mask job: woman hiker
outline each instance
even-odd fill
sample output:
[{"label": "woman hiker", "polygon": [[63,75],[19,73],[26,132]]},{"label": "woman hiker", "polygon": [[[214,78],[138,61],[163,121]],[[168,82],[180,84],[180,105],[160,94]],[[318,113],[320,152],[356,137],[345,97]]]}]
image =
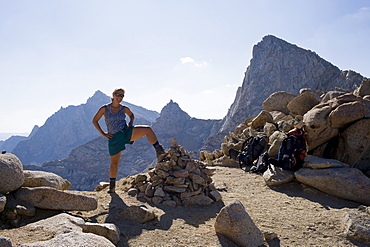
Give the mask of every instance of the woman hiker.
[{"label": "woman hiker", "polygon": [[[134,120],[134,115],[129,108],[120,104],[122,101],[125,93],[124,89],[120,88],[113,91],[112,98],[111,97],[112,103],[102,106],[95,115],[92,121],[93,124],[100,134],[108,139],[108,143],[110,158],[110,184],[108,193],[115,193],[115,188],[116,178],[118,171],[118,166],[120,162],[121,154],[125,148],[125,144],[133,144],[133,142],[145,136],[146,136],[148,140],[154,147],[156,151],[157,159],[160,159],[165,152],[163,146],[159,144],[156,135],[150,126],[143,125],[133,126]],[[107,133],[103,131],[98,121],[100,120],[104,114],[108,132]],[[126,114],[130,119],[128,125],[126,122]]]}]

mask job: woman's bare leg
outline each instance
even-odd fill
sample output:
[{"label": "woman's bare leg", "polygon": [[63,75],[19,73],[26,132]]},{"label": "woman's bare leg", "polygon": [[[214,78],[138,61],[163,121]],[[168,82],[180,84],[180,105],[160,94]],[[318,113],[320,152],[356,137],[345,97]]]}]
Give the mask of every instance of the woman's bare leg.
[{"label": "woman's bare leg", "polygon": [[110,157],[111,162],[110,167],[110,178],[116,178],[117,176],[118,170],[118,166],[120,161],[121,155],[122,152],[119,152],[118,154],[111,156]]},{"label": "woman's bare leg", "polygon": [[150,144],[151,143],[153,145],[156,151],[156,154],[158,161],[161,161],[165,155],[165,151],[162,145],[160,145],[157,138],[155,133],[154,132],[151,127],[147,126],[135,126],[133,129],[131,139],[131,141],[135,141],[142,138],[142,137],[146,136]]},{"label": "woman's bare leg", "polygon": [[120,162],[121,154],[123,152],[119,152],[118,154],[111,156],[110,157],[111,162],[110,167],[110,184],[108,193],[114,193],[115,191],[116,178],[118,173],[118,166]]},{"label": "woman's bare leg", "polygon": [[140,139],[146,135],[149,142],[149,143],[154,144],[158,141],[158,140],[155,133],[154,132],[151,127],[143,125],[144,126],[140,126],[140,125],[134,127],[132,132],[131,141],[135,141]]}]

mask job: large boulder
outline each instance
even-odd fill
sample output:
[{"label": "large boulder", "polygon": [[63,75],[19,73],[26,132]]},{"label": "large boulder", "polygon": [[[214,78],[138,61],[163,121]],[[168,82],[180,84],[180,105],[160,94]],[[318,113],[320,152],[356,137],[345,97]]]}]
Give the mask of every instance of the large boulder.
[{"label": "large boulder", "polygon": [[68,210],[72,211],[77,210],[88,211],[93,210],[97,208],[97,199],[93,197],[84,195],[75,194],[70,192],[62,191],[53,188],[47,187],[39,187],[35,188],[21,187],[15,194],[15,199],[32,205],[39,208],[57,210]]},{"label": "large boulder", "polygon": [[370,96],[366,96],[368,97],[365,97],[363,102],[366,108],[366,112],[364,118],[370,118]]},{"label": "large boulder", "polygon": [[362,206],[357,209],[351,209],[345,213],[344,218],[344,233],[348,239],[367,245],[365,246],[370,246],[370,207],[364,207]]},{"label": "large boulder", "polygon": [[43,234],[48,236],[53,235],[57,235],[72,232],[76,232],[80,231],[81,233],[85,222],[82,218],[70,215],[66,213],[61,213],[54,216],[41,220],[35,222],[27,225],[20,228],[24,233],[28,234],[34,232],[34,234]]},{"label": "large boulder", "polygon": [[287,106],[290,112],[290,115],[294,116],[299,115],[303,116],[305,113],[321,102],[321,99],[316,94],[309,92],[304,92],[296,97],[292,100],[291,100]]},{"label": "large boulder", "polygon": [[316,188],[324,192],[340,198],[354,201],[368,205],[370,205],[370,178],[366,177],[361,171],[355,168],[338,168],[316,169],[303,168],[295,172],[295,176],[298,181]]},{"label": "large boulder", "polygon": [[324,103],[328,101],[333,99],[334,98],[339,97],[337,96],[343,95],[346,93],[342,91],[330,91],[326,93],[325,94],[322,99],[321,103]]},{"label": "large boulder", "polygon": [[336,159],[348,164],[351,166],[355,166],[358,161],[360,160],[363,155],[365,155],[370,147],[370,119],[361,119],[353,124],[344,131],[340,136],[339,141],[338,148],[336,149],[335,158]]},{"label": "large boulder", "polygon": [[339,130],[335,128],[331,128],[328,124],[327,119],[332,109],[331,105],[325,104],[321,104],[316,106],[306,113],[303,117],[303,121],[305,125],[304,131],[305,130],[307,134],[307,143],[310,150],[311,150],[325,143],[331,139],[339,134]]},{"label": "large boulder", "polygon": [[257,246],[255,247],[263,245],[264,238],[262,233],[259,228],[258,228],[245,210],[244,206],[240,202],[236,200],[221,209],[220,213],[216,216],[215,227],[216,233],[221,234],[240,246],[251,246],[249,247]]},{"label": "large boulder", "polygon": [[96,235],[91,233],[75,232],[69,232],[71,233],[61,234],[51,239],[46,241],[42,241],[26,244],[22,244],[21,247],[53,247],[82,246],[101,247],[99,246],[110,247],[114,247],[116,246],[104,237]]},{"label": "large boulder", "polygon": [[314,107],[303,116],[303,121],[305,124],[305,130],[307,134],[309,150],[311,150],[327,142],[339,134],[339,129],[344,127],[348,124],[364,117],[366,112],[366,107],[363,103],[363,99],[350,93],[347,93],[332,99],[324,103],[319,104]]},{"label": "large boulder", "polygon": [[103,224],[86,222],[84,226],[83,227],[83,232],[88,233],[92,233],[97,235],[102,236],[108,239],[113,243],[117,245],[120,239],[120,231],[118,227],[114,224],[109,223],[105,223]]},{"label": "large boulder", "polygon": [[290,101],[294,99],[296,95],[286,92],[282,91],[278,91],[278,92],[273,93],[263,102],[262,107],[268,111],[279,111],[284,113],[285,114],[289,114],[289,110],[287,106]]},{"label": "large boulder", "polygon": [[328,117],[328,121],[330,125],[330,127],[335,128],[342,128],[346,126],[348,124],[364,117],[366,113],[366,107],[364,103],[357,101],[353,102],[345,103],[339,106],[330,113]]},{"label": "large boulder", "polygon": [[51,187],[60,190],[64,190],[68,189],[71,185],[71,184],[68,180],[64,179],[58,175],[54,174],[55,173],[40,171],[24,170],[24,181],[22,187]]},{"label": "large boulder", "polygon": [[309,168],[315,169],[332,168],[338,168],[349,167],[349,165],[347,164],[334,159],[328,159],[319,157],[312,155],[306,155],[305,160],[304,167]]},{"label": "large boulder", "polygon": [[6,194],[6,193],[14,191],[21,187],[24,181],[23,166],[20,160],[14,154],[8,153],[4,153],[6,154],[0,154],[0,194]]},{"label": "large boulder", "polygon": [[262,127],[268,122],[272,123],[273,122],[273,118],[271,114],[269,112],[265,111],[262,111],[252,120],[251,125],[252,128],[255,129]]},{"label": "large boulder", "polygon": [[354,94],[358,96],[363,97],[367,95],[370,95],[370,79],[364,80],[363,80],[360,86],[361,87],[356,88],[354,92]]},{"label": "large boulder", "polygon": [[[42,247],[79,246],[111,246],[115,246],[107,238],[91,233],[84,233],[83,229],[85,222],[82,218],[73,216],[65,213],[63,213],[32,223],[26,225],[19,228],[19,233],[29,237],[32,236],[32,243],[17,243],[17,246],[29,247],[33,246]],[[21,235],[20,238],[16,240],[21,242]]]}]

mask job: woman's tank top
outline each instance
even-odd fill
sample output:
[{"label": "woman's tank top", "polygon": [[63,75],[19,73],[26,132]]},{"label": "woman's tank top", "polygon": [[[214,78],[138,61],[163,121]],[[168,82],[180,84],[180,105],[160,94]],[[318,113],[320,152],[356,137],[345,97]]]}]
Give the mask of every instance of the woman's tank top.
[{"label": "woman's tank top", "polygon": [[108,132],[114,134],[121,130],[125,128],[127,128],[126,119],[126,115],[124,112],[124,106],[120,105],[120,111],[117,113],[112,113],[111,108],[111,104],[108,104],[106,107],[105,121],[107,126]]}]

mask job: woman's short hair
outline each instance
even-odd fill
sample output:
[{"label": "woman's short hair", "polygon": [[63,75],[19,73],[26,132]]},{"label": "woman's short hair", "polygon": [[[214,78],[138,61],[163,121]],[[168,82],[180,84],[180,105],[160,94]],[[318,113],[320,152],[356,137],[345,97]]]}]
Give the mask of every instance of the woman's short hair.
[{"label": "woman's short hair", "polygon": [[[121,91],[123,91],[123,94],[125,94],[125,90],[122,88],[118,88],[114,89],[114,90],[112,94],[112,96],[113,96],[116,92]],[[112,102],[113,101],[113,97],[112,97],[111,98]]]}]

